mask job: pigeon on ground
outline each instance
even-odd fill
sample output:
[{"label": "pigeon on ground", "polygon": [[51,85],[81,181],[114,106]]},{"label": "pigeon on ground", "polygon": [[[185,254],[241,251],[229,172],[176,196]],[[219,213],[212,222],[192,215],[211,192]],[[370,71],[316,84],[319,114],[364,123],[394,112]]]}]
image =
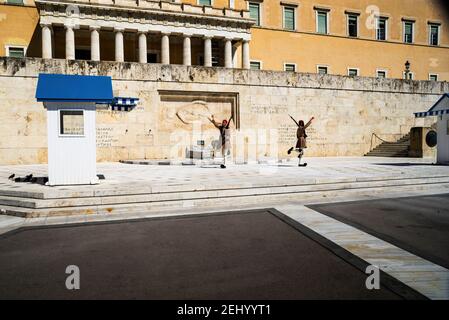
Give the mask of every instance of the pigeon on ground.
[{"label": "pigeon on ground", "polygon": [[8,178],[8,179],[13,180],[15,176],[14,172],[13,174],[11,174]]}]

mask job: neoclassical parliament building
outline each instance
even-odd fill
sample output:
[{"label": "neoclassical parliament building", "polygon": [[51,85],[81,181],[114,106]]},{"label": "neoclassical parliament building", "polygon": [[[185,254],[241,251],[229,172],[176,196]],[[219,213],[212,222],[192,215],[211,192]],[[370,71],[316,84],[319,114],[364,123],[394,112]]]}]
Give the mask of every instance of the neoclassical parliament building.
[{"label": "neoclassical parliament building", "polygon": [[59,0],[0,0],[0,56],[20,56],[49,58],[171,64],[197,65],[233,68],[246,68],[371,77],[404,78],[404,64],[409,60],[410,68],[409,77],[418,80],[449,81],[449,28],[447,7],[440,0],[379,0],[373,1],[337,0],[182,0],[164,1],[142,0]]},{"label": "neoclassical parliament building", "polygon": [[[295,143],[296,126],[289,116],[306,120],[313,116],[317,119],[309,129],[307,156],[363,156],[383,141],[404,141],[414,127],[431,128],[436,121],[432,117],[416,119],[414,113],[429,109],[449,88],[449,17],[446,1],[434,0],[184,0],[164,1],[141,0],[0,0],[0,164],[47,163],[47,116],[43,105],[35,96],[39,76],[43,73],[110,77],[114,96],[126,98],[124,107],[103,106],[96,111],[96,161],[114,161],[134,159],[185,159],[188,150],[210,146],[218,132],[208,119],[213,114],[218,121],[232,116],[232,160],[245,163],[272,158],[288,158],[287,150]],[[134,105],[126,105],[127,101],[139,101]]]}]

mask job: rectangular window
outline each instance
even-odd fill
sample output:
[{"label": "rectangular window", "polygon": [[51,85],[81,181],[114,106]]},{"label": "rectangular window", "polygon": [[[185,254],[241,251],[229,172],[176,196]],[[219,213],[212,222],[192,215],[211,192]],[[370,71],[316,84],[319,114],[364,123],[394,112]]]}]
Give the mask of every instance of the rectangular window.
[{"label": "rectangular window", "polygon": [[7,0],[7,3],[10,4],[16,4],[21,5],[25,4],[23,2],[23,0]]},{"label": "rectangular window", "polygon": [[317,18],[317,33],[323,34],[327,34],[328,32],[328,15],[326,11],[317,11],[316,20]]},{"label": "rectangular window", "polygon": [[439,44],[439,25],[435,24],[429,24],[429,44],[433,46],[438,46]]},{"label": "rectangular window", "polygon": [[284,66],[284,71],[291,72],[296,72],[296,65],[291,63],[285,63]]},{"label": "rectangular window", "polygon": [[25,48],[23,47],[16,47],[10,46],[8,47],[7,48],[7,55],[8,57],[21,58],[25,57]]},{"label": "rectangular window", "polygon": [[204,6],[211,6],[212,4],[212,0],[198,0],[198,4]]},{"label": "rectangular window", "polygon": [[250,69],[253,70],[260,70],[261,68],[261,62],[257,61],[251,61],[250,64]]},{"label": "rectangular window", "polygon": [[403,79],[409,80],[413,80],[414,79],[414,75],[413,72],[409,72],[407,76],[406,72],[403,72]]},{"label": "rectangular window", "polygon": [[328,72],[328,67],[324,66],[318,66],[317,69],[318,73],[321,74],[327,74]]},{"label": "rectangular window", "polygon": [[438,75],[436,74],[429,74],[429,80],[432,81],[438,81]]},{"label": "rectangular window", "polygon": [[358,37],[358,16],[354,14],[348,14],[348,36],[351,37]]},{"label": "rectangular window", "polygon": [[60,135],[84,135],[84,114],[83,110],[60,110]]},{"label": "rectangular window", "polygon": [[294,7],[284,6],[283,10],[284,16],[284,29],[289,30],[295,30],[296,26],[295,21],[295,9]]},{"label": "rectangular window", "polygon": [[404,42],[407,43],[413,43],[413,30],[414,22],[412,21],[404,21]]},{"label": "rectangular window", "polygon": [[357,70],[359,69],[353,68],[349,68],[348,71],[348,76],[353,77],[358,76],[359,71]]},{"label": "rectangular window", "polygon": [[379,40],[386,40],[387,38],[387,18],[383,17],[378,17],[377,20],[376,39]]},{"label": "rectangular window", "polygon": [[377,70],[376,74],[377,78],[386,78],[387,74],[386,76],[386,71],[382,70]]},{"label": "rectangular window", "polygon": [[249,4],[250,18],[255,20],[256,22],[256,24],[254,25],[260,26],[260,4],[258,3],[252,3],[250,2]]}]

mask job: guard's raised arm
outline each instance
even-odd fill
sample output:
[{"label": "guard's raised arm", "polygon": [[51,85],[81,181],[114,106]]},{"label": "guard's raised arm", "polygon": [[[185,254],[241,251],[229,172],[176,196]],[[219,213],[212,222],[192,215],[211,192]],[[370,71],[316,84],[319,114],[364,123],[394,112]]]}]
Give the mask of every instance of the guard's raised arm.
[{"label": "guard's raised arm", "polygon": [[297,126],[299,126],[299,123],[290,115],[289,115],[292,120],[294,121]]}]

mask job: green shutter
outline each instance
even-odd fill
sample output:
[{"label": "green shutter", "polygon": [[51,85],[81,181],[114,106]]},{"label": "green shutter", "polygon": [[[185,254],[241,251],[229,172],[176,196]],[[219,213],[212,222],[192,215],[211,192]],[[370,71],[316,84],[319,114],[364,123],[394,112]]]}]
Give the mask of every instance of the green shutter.
[{"label": "green shutter", "polygon": [[327,32],[327,13],[325,12],[318,12],[317,16],[318,20],[318,28],[317,32],[322,34],[326,34]]},{"label": "green shutter", "polygon": [[284,7],[284,28],[288,30],[295,30],[295,9],[290,7]]},{"label": "green shutter", "polygon": [[254,62],[250,62],[250,69],[253,70],[260,70],[261,68],[260,62],[258,62],[252,61]]},{"label": "green shutter", "polygon": [[260,5],[255,3],[250,3],[249,6],[250,13],[250,17],[255,20],[256,20],[256,25],[260,26]]},{"label": "green shutter", "polygon": [[16,4],[23,5],[23,0],[7,0],[7,3],[10,4]]},{"label": "green shutter", "polygon": [[10,47],[8,51],[9,51],[9,57],[21,58],[24,57],[24,49],[22,48],[12,48]]},{"label": "green shutter", "polygon": [[405,25],[405,42],[408,43],[412,43],[413,39],[413,23],[409,22],[406,22]]},{"label": "green shutter", "polygon": [[199,5],[211,6],[211,1],[213,0],[199,0]]},{"label": "green shutter", "polygon": [[431,26],[430,43],[432,45],[438,45],[438,34],[439,30],[438,26],[433,25]]},{"label": "green shutter", "polygon": [[293,72],[297,71],[294,69],[296,69],[294,64],[286,64],[285,67],[285,71],[289,72]]}]

